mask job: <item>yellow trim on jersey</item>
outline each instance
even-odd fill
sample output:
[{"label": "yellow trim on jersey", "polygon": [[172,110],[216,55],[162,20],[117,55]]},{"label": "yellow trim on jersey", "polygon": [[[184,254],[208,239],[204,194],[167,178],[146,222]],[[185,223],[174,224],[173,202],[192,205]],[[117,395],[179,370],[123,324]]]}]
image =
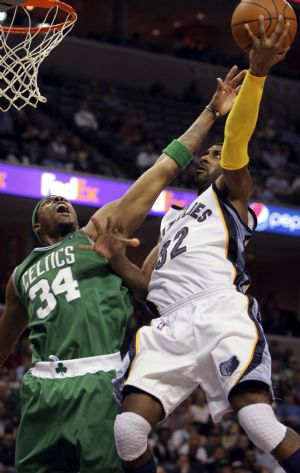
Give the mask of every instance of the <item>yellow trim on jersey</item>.
[{"label": "yellow trim on jersey", "polygon": [[236,382],[236,384],[238,384],[240,380],[250,365],[253,359],[256,347],[259,339],[259,335],[255,322],[250,318],[249,313],[249,299],[246,295],[245,297],[247,297],[247,316],[249,317],[253,324],[255,328],[256,333],[256,337],[252,351],[251,355],[249,359],[241,373]]},{"label": "yellow trim on jersey", "polygon": [[221,155],[221,167],[226,170],[232,171],[241,169],[247,165],[249,161],[248,150],[248,144],[254,131],[257,122],[260,104],[263,92],[264,84],[266,77],[258,77],[251,75],[248,70],[240,91],[232,109],[226,121],[225,130],[225,137]]},{"label": "yellow trim on jersey", "polygon": [[215,191],[213,189],[213,194],[216,201],[224,228],[226,236],[225,252],[225,256],[227,260],[231,263],[232,266],[234,271],[233,284],[237,276],[237,269],[234,264],[230,261],[228,257],[229,247],[229,234],[228,229],[223,212],[217,195]]},{"label": "yellow trim on jersey", "polygon": [[131,363],[127,378],[128,378],[130,374],[135,361],[138,354],[139,347],[139,343],[138,339],[139,333],[142,327],[137,331],[135,339],[135,355]]}]

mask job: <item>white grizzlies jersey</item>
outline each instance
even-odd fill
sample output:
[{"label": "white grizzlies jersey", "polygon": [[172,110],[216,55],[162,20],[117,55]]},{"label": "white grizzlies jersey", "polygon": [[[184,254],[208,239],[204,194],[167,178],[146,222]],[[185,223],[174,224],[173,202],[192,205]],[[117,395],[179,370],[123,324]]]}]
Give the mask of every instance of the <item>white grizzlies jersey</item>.
[{"label": "white grizzlies jersey", "polygon": [[248,227],[243,223],[236,210],[232,205],[213,184],[192,202],[188,208],[184,209],[172,207],[161,221],[161,241],[158,259],[150,281],[148,299],[152,303],[160,310],[192,295],[216,288],[236,287],[238,291],[244,292],[250,281],[248,272],[245,265],[245,246],[250,239],[257,223],[255,213],[249,207],[248,218]]}]

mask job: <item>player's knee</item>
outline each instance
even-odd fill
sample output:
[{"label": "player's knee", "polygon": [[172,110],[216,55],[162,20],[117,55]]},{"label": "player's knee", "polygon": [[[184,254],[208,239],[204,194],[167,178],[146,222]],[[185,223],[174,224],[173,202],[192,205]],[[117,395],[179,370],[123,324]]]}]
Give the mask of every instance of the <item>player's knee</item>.
[{"label": "player's knee", "polygon": [[264,452],[269,453],[273,451],[282,441],[286,434],[287,428],[278,421],[271,406],[263,403],[249,405],[239,410],[238,414],[238,419],[241,426],[244,430],[253,444]]},{"label": "player's knee", "polygon": [[115,441],[119,457],[124,461],[131,461],[135,460],[145,453],[147,448],[148,436],[151,430],[151,426],[148,421],[138,414],[131,412],[124,412],[116,417],[114,428]]}]

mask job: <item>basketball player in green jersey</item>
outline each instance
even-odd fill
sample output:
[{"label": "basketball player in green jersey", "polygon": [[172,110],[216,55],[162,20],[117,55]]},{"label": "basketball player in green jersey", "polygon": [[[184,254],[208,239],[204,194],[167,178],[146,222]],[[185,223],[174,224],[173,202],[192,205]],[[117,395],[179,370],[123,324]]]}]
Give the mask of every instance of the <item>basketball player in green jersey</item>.
[{"label": "basketball player in green jersey", "polygon": [[[97,237],[99,226],[106,227],[107,215],[112,215],[112,222],[118,222],[118,229],[128,236],[141,224],[160,193],[168,183],[192,158],[192,154],[202,142],[218,114],[225,114],[230,110],[236,97],[239,83],[244,76],[234,66],[228,74],[224,82],[218,78],[218,88],[210,103],[194,123],[181,137],[170,144],[154,166],[140,177],[122,198],[98,210],[84,228],[79,229],[76,213],[71,203],[61,196],[50,196],[41,200],[34,210],[32,219],[33,229],[44,246],[33,250],[30,254],[15,270],[7,285],[5,313],[0,320],[0,362],[4,361],[23,330],[29,326],[33,367],[24,377],[21,388],[22,416],[17,439],[16,462],[18,473],[117,473],[123,471],[115,449],[113,433],[113,424],[119,408],[113,397],[111,382],[120,363],[119,349],[122,344],[127,322],[132,312],[130,296],[121,279],[112,273],[107,260],[93,252],[82,252],[78,247],[86,245]],[[133,238],[127,242],[134,246],[138,242]]]}]

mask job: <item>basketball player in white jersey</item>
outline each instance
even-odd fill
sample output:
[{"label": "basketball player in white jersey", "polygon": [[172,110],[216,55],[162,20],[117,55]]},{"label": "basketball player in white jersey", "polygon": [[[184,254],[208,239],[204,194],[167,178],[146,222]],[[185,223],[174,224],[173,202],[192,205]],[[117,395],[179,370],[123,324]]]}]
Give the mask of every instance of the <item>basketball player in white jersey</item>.
[{"label": "basketball player in white jersey", "polygon": [[[272,409],[271,360],[268,347],[260,321],[258,304],[254,298],[245,294],[249,281],[244,251],[256,225],[256,217],[247,205],[253,188],[248,168],[248,143],[255,128],[265,80],[271,66],[283,58],[280,53],[289,29],[288,24],[284,29],[282,16],[272,37],[266,38],[263,18],[260,18],[260,39],[248,30],[253,42],[253,47],[250,53],[250,68],[226,123],[224,145],[214,145],[200,157],[197,175],[199,195],[187,209],[172,208],[163,219],[161,225],[161,243],[152,251],[141,270],[134,266],[124,257],[117,256],[110,261],[113,267],[138,296],[147,294],[147,300],[157,308],[159,317],[152,320],[150,326],[142,327],[137,333],[133,360],[128,370],[124,390],[123,413],[117,416],[115,424],[115,438],[118,452],[127,473],[155,473],[156,467],[147,440],[151,427],[169,415],[199,384],[205,392],[213,420],[219,423],[225,413],[232,410],[236,413],[240,424],[252,442],[262,450],[273,454],[288,473],[300,472],[300,437],[277,420]],[[100,236],[94,247],[96,251],[105,252]],[[113,238],[113,224],[109,223],[107,238]],[[122,247],[122,238],[115,237],[115,244]]]}]

